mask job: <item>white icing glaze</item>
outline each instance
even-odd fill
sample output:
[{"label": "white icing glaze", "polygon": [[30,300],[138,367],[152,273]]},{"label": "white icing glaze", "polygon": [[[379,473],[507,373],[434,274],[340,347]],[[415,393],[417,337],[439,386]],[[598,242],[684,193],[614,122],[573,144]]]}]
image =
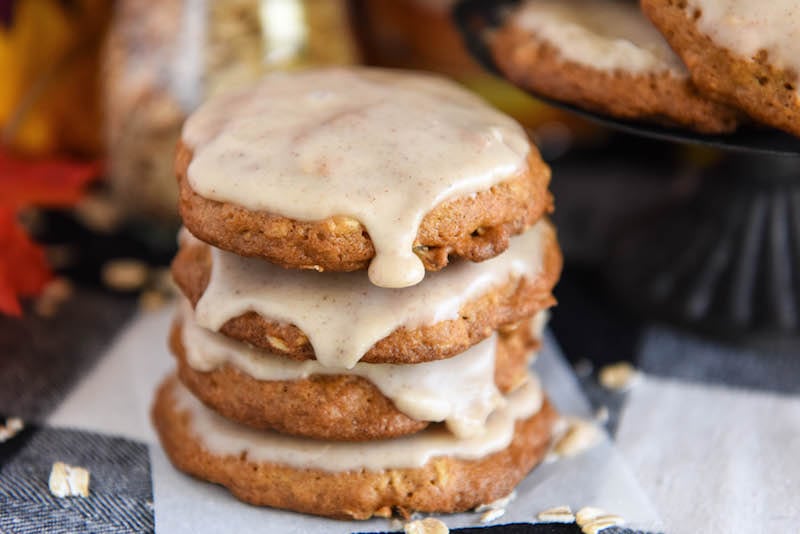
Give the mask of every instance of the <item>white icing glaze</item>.
[{"label": "white icing glaze", "polygon": [[751,0],[688,0],[689,12],[698,9],[702,11],[697,23],[698,29],[707,35],[715,42],[739,55],[749,58],[754,57],[762,50],[767,52],[769,62],[779,68],[794,71],[795,75],[800,75],[800,4],[795,0],[773,0],[760,2]]},{"label": "white icing glaze", "polygon": [[552,234],[553,230],[549,222],[542,220],[524,234],[511,238],[509,249],[498,257],[479,263],[458,262],[439,272],[430,273],[421,284],[406,289],[389,289],[373,286],[363,273],[320,273],[284,269],[259,259],[245,258],[212,247],[212,270],[208,286],[196,306],[196,320],[202,327],[217,331],[230,319],[251,311],[273,320],[293,324],[304,332],[314,349],[317,361],[324,366],[351,369],[375,343],[401,326],[412,328],[457,318],[460,308],[469,300],[485,293],[492,287],[504,283],[512,276],[534,276],[541,272],[546,234]]},{"label": "white icing glaze", "polygon": [[488,417],[485,432],[475,437],[459,439],[442,427],[429,428],[419,433],[395,439],[365,442],[338,442],[315,440],[284,435],[268,431],[260,431],[231,422],[206,407],[177,381],[172,391],[178,411],[190,413],[192,431],[207,451],[217,455],[246,456],[249,461],[275,463],[301,468],[311,468],[334,472],[364,469],[374,471],[395,468],[416,468],[424,466],[432,458],[445,456],[468,460],[479,459],[509,446],[513,437],[516,420],[529,417],[539,411],[543,398],[538,379],[532,375],[526,384],[506,397],[507,403]]},{"label": "white icing glaze", "polygon": [[343,374],[360,376],[369,380],[404,413],[413,419],[421,421],[446,422],[448,429],[463,439],[483,432],[486,419],[504,400],[495,385],[494,374],[496,336],[491,337],[466,351],[449,359],[411,365],[401,365],[358,363],[350,371],[321,366],[316,360],[296,361],[254,348],[198,326],[194,321],[190,304],[184,301],[181,311],[182,334],[187,363],[195,370],[203,372],[211,371],[227,363],[258,380],[297,380],[320,374]]},{"label": "white icing glaze", "polygon": [[513,23],[521,28],[535,33],[537,37],[553,45],[565,59],[600,70],[621,70],[636,73],[659,72],[667,71],[682,77],[687,76],[686,69],[663,37],[642,13],[635,2],[587,0],[529,0],[514,14]]},{"label": "white icing glaze", "polygon": [[354,69],[338,68],[269,75],[250,90],[234,92],[210,100],[186,121],[182,140],[195,151],[187,171],[191,188],[205,198],[234,203],[252,210],[265,211],[301,221],[316,221],[335,216],[350,216],[365,225],[377,253],[369,268],[369,279],[378,286],[398,288],[414,285],[424,278],[424,267],[412,249],[422,218],[437,205],[449,199],[484,190],[522,170],[530,147],[527,135],[520,125],[456,84],[439,77],[366,68]]}]

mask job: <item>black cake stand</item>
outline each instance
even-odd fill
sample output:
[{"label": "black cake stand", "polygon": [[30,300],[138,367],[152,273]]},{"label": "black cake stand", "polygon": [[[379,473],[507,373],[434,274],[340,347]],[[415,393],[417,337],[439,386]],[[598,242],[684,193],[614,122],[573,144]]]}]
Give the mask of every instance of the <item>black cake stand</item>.
[{"label": "black cake stand", "polygon": [[[637,218],[617,235],[606,265],[609,282],[618,294],[633,307],[651,316],[730,338],[769,339],[775,336],[794,338],[800,335],[800,140],[778,131],[751,128],[727,135],[704,135],[682,130],[615,119],[531,93],[536,98],[604,126],[633,135],[677,143],[712,147],[726,152],[721,162],[708,170],[697,192],[689,199],[666,210]],[[454,8],[453,17],[468,50],[489,72],[503,77],[492,57],[487,41],[487,37],[517,0],[462,0]]]}]

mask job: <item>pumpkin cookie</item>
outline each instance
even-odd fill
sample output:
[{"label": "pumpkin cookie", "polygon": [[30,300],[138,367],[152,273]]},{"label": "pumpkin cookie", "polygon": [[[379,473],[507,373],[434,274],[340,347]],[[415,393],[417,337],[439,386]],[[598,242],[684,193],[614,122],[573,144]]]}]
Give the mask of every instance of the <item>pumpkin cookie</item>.
[{"label": "pumpkin cookie", "polygon": [[743,0],[708,1],[704,0],[641,0],[643,10],[687,65],[695,84],[708,94],[743,110],[753,118],[766,124],[786,131],[800,137],[800,6],[797,2],[781,0],[762,2]]},{"label": "pumpkin cookie", "polygon": [[513,238],[510,249],[499,257],[480,263],[460,262],[439,273],[432,273],[420,285],[400,290],[383,289],[370,284],[363,273],[329,273],[325,275],[284,269],[259,260],[244,258],[212,248],[189,237],[185,238],[172,266],[173,275],[179,287],[196,309],[200,325],[221,332],[230,337],[290,358],[301,360],[317,358],[327,364],[348,367],[358,361],[370,363],[418,363],[446,358],[460,353],[487,337],[496,329],[527,319],[554,303],[551,291],[560,274],[562,259],[553,227],[547,221],[541,221],[525,234]]},{"label": "pumpkin cookie", "polygon": [[480,262],[504,252],[512,235],[519,234],[553,208],[548,188],[550,172],[521,126],[453,82],[432,75],[364,68],[339,68],[270,75],[254,87],[210,100],[187,120],[176,156],[180,212],[186,227],[201,240],[239,255],[260,257],[285,267],[323,271],[351,271],[369,268],[370,281],[382,287],[408,287],[421,281],[426,270],[441,270],[453,255]]},{"label": "pumpkin cookie", "polygon": [[515,10],[493,37],[492,46],[495,60],[505,75],[515,83],[538,94],[616,117],[690,128],[703,133],[720,133],[736,130],[739,115],[735,110],[700,93],[691,82],[688,71],[660,34],[633,2],[586,0],[531,0]]},{"label": "pumpkin cookie", "polygon": [[432,421],[446,421],[449,428],[459,435],[469,435],[501,401],[500,393],[507,393],[524,383],[533,348],[538,345],[529,328],[519,327],[488,340],[447,361],[416,365],[359,364],[349,372],[327,369],[312,361],[301,363],[260,351],[201,328],[194,323],[189,308],[175,321],[170,338],[170,347],[177,360],[179,378],[192,393],[223,416],[248,426],[316,439],[361,441],[390,438],[420,431]]},{"label": "pumpkin cookie", "polygon": [[460,441],[436,425],[411,436],[376,442],[356,443],[315,441],[251,429],[226,420],[205,407],[172,376],[158,390],[152,412],[152,418],[165,451],[176,467],[198,478],[223,485],[236,497],[249,503],[344,519],[366,519],[370,517],[419,512],[453,512],[464,511],[507,495],[547,452],[556,412],[532,382],[512,394],[507,405],[491,416],[484,436]]}]

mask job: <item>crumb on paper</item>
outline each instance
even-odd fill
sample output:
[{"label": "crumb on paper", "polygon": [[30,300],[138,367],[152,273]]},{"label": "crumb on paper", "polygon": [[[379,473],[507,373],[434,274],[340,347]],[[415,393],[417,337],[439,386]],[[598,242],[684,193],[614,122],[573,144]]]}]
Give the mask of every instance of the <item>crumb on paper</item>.
[{"label": "crumb on paper", "polygon": [[570,507],[566,505],[546,509],[537,514],[537,518],[539,521],[553,523],[571,523],[575,522],[575,517]]},{"label": "crumb on paper", "polygon": [[608,513],[604,510],[596,507],[583,507],[575,515],[577,524],[581,527],[583,534],[596,534],[607,528],[624,524],[624,519],[620,516]]},{"label": "crumb on paper", "polygon": [[62,462],[55,462],[52,467],[49,479],[49,487],[50,491],[54,496],[62,498],[72,496],[89,497],[90,472],[83,467],[71,466]]},{"label": "crumb on paper", "polygon": [[404,532],[407,534],[449,534],[449,529],[445,523],[438,519],[432,518],[426,518],[421,520],[416,520],[409,522],[404,525]]},{"label": "crumb on paper", "polygon": [[516,497],[516,491],[513,491],[507,495],[489,503],[481,504],[473,510],[478,513],[482,513],[488,511],[498,509],[503,509],[507,507],[509,503],[513,501]]},{"label": "crumb on paper", "polygon": [[618,362],[618,363],[607,365],[600,369],[598,378],[600,383],[604,388],[615,391],[622,392],[629,390],[636,382],[639,377],[639,372],[628,362]]},{"label": "crumb on paper", "polygon": [[7,419],[4,425],[0,426],[0,444],[12,438],[24,429],[24,423],[22,419],[17,417],[12,417]]},{"label": "crumb on paper", "polygon": [[506,512],[505,508],[494,508],[484,512],[479,519],[480,523],[488,523],[496,520],[503,516]]},{"label": "crumb on paper", "polygon": [[135,259],[115,259],[107,262],[102,266],[101,276],[104,284],[110,288],[119,291],[134,291],[142,288],[148,279],[149,271],[148,267],[143,261]]},{"label": "crumb on paper", "polygon": [[568,457],[575,456],[590,449],[599,443],[602,438],[602,433],[596,424],[590,421],[575,417],[568,418],[568,427],[557,439],[553,448],[553,453],[560,457]]},{"label": "crumb on paper", "polygon": [[403,523],[400,519],[396,518],[391,518],[390,522],[389,523],[389,527],[391,531],[403,531],[404,527]]}]

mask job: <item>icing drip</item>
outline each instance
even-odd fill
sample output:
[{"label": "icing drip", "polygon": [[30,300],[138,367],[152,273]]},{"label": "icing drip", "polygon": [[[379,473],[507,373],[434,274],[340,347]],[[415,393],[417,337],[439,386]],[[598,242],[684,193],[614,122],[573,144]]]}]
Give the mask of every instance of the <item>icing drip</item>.
[{"label": "icing drip", "polygon": [[407,289],[389,289],[373,286],[361,272],[320,274],[313,272],[284,269],[259,259],[245,258],[212,247],[212,270],[209,284],[196,306],[196,320],[202,327],[217,331],[230,319],[252,310],[270,320],[294,324],[308,337],[320,365],[338,368],[352,368],[375,343],[400,327],[411,328],[457,318],[460,309],[468,301],[485,293],[493,287],[505,283],[512,277],[533,277],[541,272],[545,245],[554,232],[549,222],[542,220],[524,234],[511,238],[509,249],[499,256],[481,263],[457,262],[440,272],[430,273],[423,283]]}]

